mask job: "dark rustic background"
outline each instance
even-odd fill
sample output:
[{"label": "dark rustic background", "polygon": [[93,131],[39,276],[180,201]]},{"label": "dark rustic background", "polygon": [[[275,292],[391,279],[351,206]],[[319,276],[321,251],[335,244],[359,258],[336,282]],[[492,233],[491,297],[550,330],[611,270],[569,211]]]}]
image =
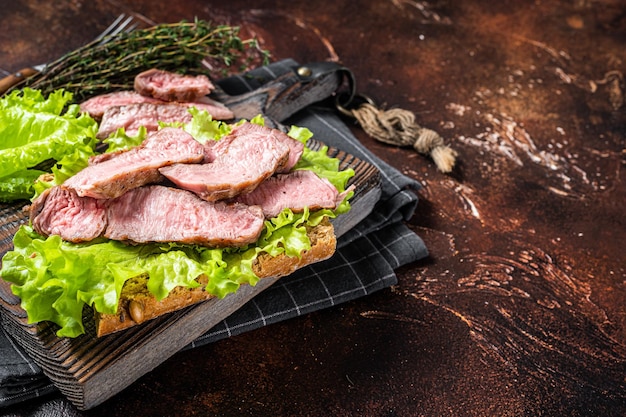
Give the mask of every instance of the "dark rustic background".
[{"label": "dark rustic background", "polygon": [[[420,124],[438,131],[459,153],[459,162],[451,176],[438,173],[432,162],[409,149],[394,148],[374,141],[348,120],[358,138],[377,155],[424,185],[418,211],[408,224],[424,239],[431,253],[430,259],[398,270],[399,285],[369,297],[178,354],[115,397],[85,415],[197,415],[382,416],[617,416],[626,414],[626,263],[624,248],[626,106],[624,102],[626,57],[626,6],[621,0],[521,1],[375,1],[198,1],[88,1],[0,0],[0,75],[50,60],[89,41],[122,12],[136,14],[146,25],[197,18],[241,26],[244,35],[255,35],[275,59],[292,58],[302,63],[336,59],[354,71],[359,89],[386,108],[397,107],[413,110]],[[1,411],[21,415],[43,408],[48,398]]]}]

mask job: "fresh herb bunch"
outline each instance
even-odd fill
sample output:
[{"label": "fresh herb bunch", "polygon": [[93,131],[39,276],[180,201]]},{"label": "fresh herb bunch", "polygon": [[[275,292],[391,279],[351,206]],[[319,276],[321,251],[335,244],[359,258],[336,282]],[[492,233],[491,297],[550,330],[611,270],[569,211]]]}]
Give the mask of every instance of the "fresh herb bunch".
[{"label": "fresh herb bunch", "polygon": [[238,63],[244,68],[252,64],[267,64],[269,52],[260,49],[256,39],[242,40],[239,36],[239,28],[225,25],[216,25],[199,19],[193,22],[182,21],[178,23],[164,24],[115,35],[104,41],[95,41],[63,56],[50,64],[40,73],[25,80],[13,88],[29,87],[40,90],[46,95],[59,88],[73,92],[75,101],[80,101],[95,95],[116,90],[133,88],[134,77],[142,71],[156,67],[160,69],[184,73],[196,73],[203,72],[202,61],[222,64],[222,71]]}]

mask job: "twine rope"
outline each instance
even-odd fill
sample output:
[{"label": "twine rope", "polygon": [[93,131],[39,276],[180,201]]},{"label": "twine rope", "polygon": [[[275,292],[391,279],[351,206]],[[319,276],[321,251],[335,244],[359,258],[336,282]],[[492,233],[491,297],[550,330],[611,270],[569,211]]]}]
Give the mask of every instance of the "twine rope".
[{"label": "twine rope", "polygon": [[414,114],[409,111],[395,108],[387,110],[379,109],[371,103],[367,102],[350,111],[366,133],[375,139],[384,143],[404,147],[412,146],[417,152],[431,157],[440,171],[444,173],[451,172],[456,162],[457,152],[445,144],[443,138],[435,131],[421,126],[416,123]]}]

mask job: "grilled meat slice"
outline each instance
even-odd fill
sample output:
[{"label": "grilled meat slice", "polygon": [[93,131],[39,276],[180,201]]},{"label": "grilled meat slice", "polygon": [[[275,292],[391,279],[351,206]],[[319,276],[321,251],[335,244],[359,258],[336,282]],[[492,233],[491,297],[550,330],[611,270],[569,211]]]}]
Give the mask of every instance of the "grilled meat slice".
[{"label": "grilled meat slice", "polygon": [[191,107],[195,107],[201,110],[206,110],[215,120],[225,120],[233,117],[233,113],[226,107],[197,102],[199,103],[143,103],[131,104],[123,106],[111,107],[105,111],[96,136],[100,139],[105,139],[120,128],[124,128],[127,135],[136,135],[140,127],[145,126],[148,132],[159,130],[159,122],[168,123],[177,122],[186,123],[192,120],[192,114],[187,110]]},{"label": "grilled meat slice", "polygon": [[32,204],[30,210],[30,221],[35,231],[43,236],[58,235],[64,240],[76,243],[90,241],[98,237],[104,232],[106,225],[106,210],[104,201],[79,196],[72,190],[59,187],[54,187],[44,191]]},{"label": "grilled meat slice", "polygon": [[142,95],[134,91],[126,90],[97,95],[79,104],[81,111],[87,113],[92,117],[98,120],[102,118],[106,110],[110,108],[124,106],[133,104],[148,103],[159,104],[163,103],[162,101],[154,98]]},{"label": "grilled meat slice", "polygon": [[312,171],[304,170],[298,170],[285,174],[279,174],[266,180],[250,193],[237,196],[232,200],[249,205],[259,205],[267,218],[276,217],[284,208],[289,208],[295,212],[302,212],[306,206],[312,211],[324,208],[333,209],[343,200],[345,194],[339,192],[328,180],[321,178]]},{"label": "grilled meat slice", "polygon": [[159,99],[165,101],[193,101],[201,97],[208,95],[215,88],[207,76],[203,75],[183,75],[153,68],[137,75],[134,80],[134,88],[138,93],[142,95]]},{"label": "grilled meat slice", "polygon": [[161,167],[181,162],[198,163],[204,159],[204,147],[185,131],[177,128],[164,128],[149,135],[140,146],[124,152],[118,152],[109,157],[95,157],[87,167],[63,183],[62,187],[74,189],[79,196],[87,196],[95,198],[114,198],[129,190],[147,184],[161,181],[162,177],[158,170]]},{"label": "grilled meat slice", "polygon": [[157,185],[152,185],[133,190],[107,203],[107,215],[108,223],[104,236],[111,239],[137,243],[160,242],[176,242],[217,247],[236,247],[255,242],[259,237],[264,225],[264,217],[260,207],[241,204],[228,204],[221,202],[216,203],[204,201],[191,192]]},{"label": "grilled meat slice", "polygon": [[264,130],[250,129],[250,123],[247,122],[233,129],[230,135],[220,140],[223,144],[219,143],[212,148],[215,158],[211,163],[199,164],[177,164],[159,169],[159,172],[179,187],[193,192],[207,201],[215,201],[230,198],[241,193],[250,192],[277,171],[283,168],[289,157],[290,148],[273,135],[269,135]]}]

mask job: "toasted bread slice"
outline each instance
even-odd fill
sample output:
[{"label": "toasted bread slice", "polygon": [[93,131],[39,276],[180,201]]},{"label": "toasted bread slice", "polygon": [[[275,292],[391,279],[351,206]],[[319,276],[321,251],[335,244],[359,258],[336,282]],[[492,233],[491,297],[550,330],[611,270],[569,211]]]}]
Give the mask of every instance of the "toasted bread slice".
[{"label": "toasted bread slice", "polygon": [[[125,329],[162,315],[214,297],[204,290],[207,283],[207,276],[201,276],[197,279],[201,286],[192,289],[180,287],[174,288],[167,297],[159,301],[147,290],[148,275],[142,275],[127,281],[122,288],[117,314],[103,314],[96,312],[94,316],[96,327],[96,332],[99,337]],[[273,257],[266,253],[260,253],[253,265],[253,269],[258,278],[281,277],[286,276],[307,265],[327,259],[332,256],[336,248],[336,238],[332,224],[326,219],[317,226],[308,228],[307,233],[311,241],[311,248],[302,253],[300,257],[290,257],[283,254]]]}]

